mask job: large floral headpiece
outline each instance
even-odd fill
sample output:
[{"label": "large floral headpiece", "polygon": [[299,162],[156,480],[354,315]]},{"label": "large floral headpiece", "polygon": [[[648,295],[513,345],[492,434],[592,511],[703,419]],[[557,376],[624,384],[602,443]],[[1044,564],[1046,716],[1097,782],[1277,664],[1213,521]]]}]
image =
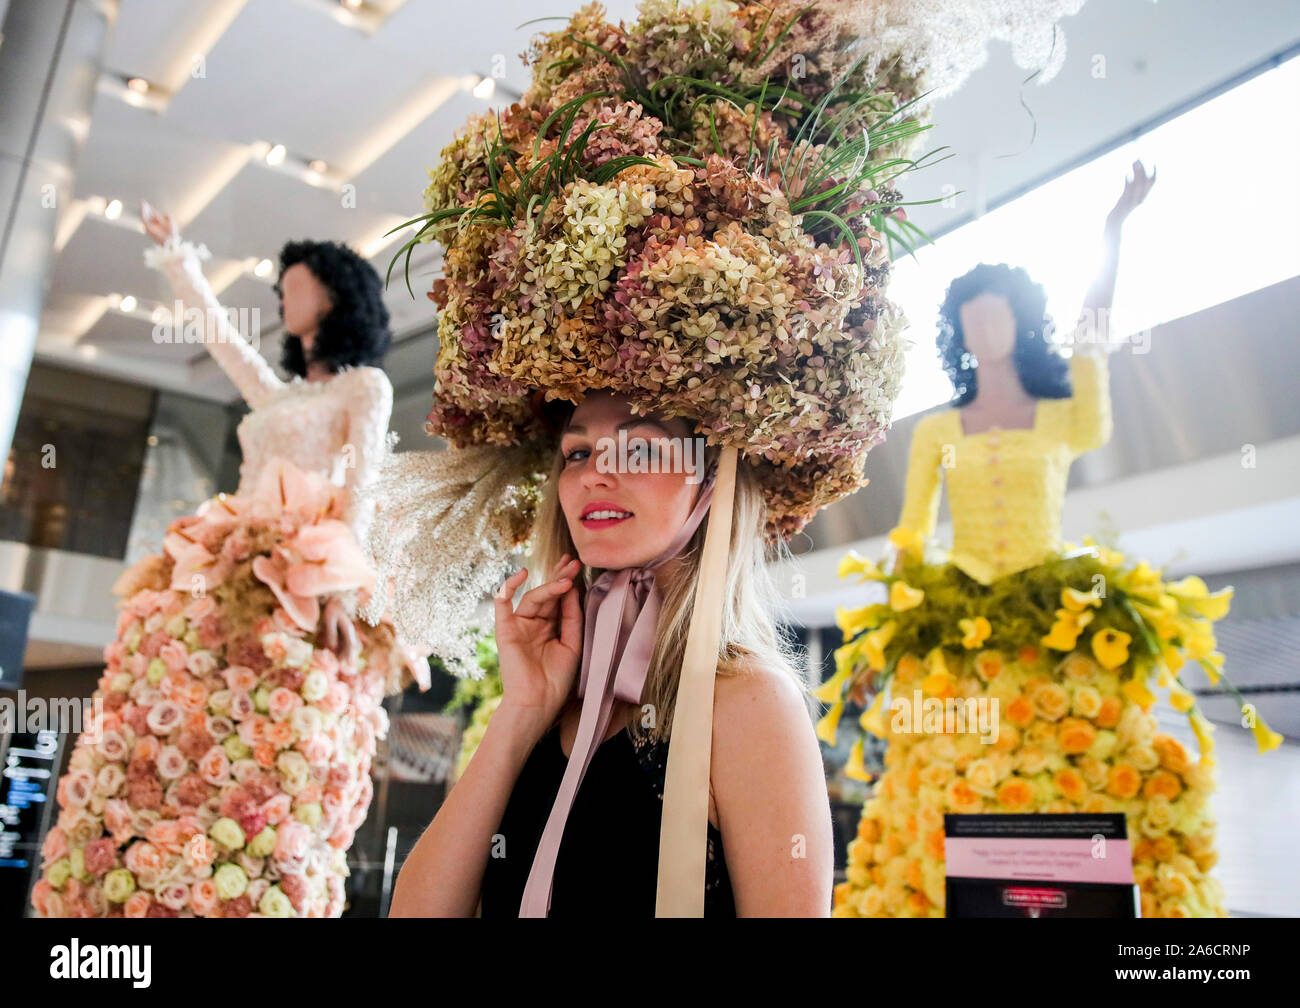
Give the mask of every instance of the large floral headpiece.
[{"label": "large floral headpiece", "polygon": [[[430,466],[445,488],[463,487],[488,506],[498,537],[524,542],[557,435],[545,404],[604,388],[630,398],[634,411],[687,419],[714,447],[735,447],[766,489],[768,538],[790,537],[821,508],[862,486],[865,455],[886,433],[902,374],[904,320],[885,295],[892,250],[921,232],[907,219],[899,179],[922,162],[913,158],[933,99],[955,88],[984,58],[989,37],[1010,39],[1016,59],[1052,74],[1063,50],[1053,24],[1084,0],[986,0],[966,5],[917,0],[770,0],[761,2],[643,0],[634,25],[608,23],[601,4],[589,3],[557,31],[537,35],[524,56],[534,76],[520,102],[470,118],[431,171],[418,231],[398,252],[388,274],[423,241],[445,246],[443,269],[428,295],[440,309],[435,402],[425,429],[468,452],[460,483],[443,478],[448,466]],[[447,507],[408,499],[399,507],[422,517],[424,530],[463,525],[464,498],[442,492]],[[485,480],[480,461],[493,447],[519,471]],[[394,556],[415,540],[403,533],[383,545]],[[482,498],[488,484],[510,490],[499,502]],[[410,498],[396,476],[384,488]]]}]

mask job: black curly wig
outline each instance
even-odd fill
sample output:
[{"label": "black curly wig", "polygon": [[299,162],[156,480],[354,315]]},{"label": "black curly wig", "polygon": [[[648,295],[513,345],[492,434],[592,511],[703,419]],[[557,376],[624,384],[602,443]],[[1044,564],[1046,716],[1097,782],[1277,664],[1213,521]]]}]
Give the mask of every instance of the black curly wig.
[{"label": "black curly wig", "polygon": [[960,309],[967,302],[984,293],[1002,294],[1009,302],[1016,324],[1013,358],[1021,384],[1027,393],[1037,398],[1067,398],[1072,394],[1068,361],[1056,351],[1049,339],[1054,324],[1046,312],[1046,295],[1042,286],[1034,282],[1023,268],[982,263],[951,283],[939,311],[937,345],[943,366],[953,385],[954,395],[951,405],[959,408],[971,402],[977,394],[977,363],[967,349],[960,319]]},{"label": "black curly wig", "polygon": [[[388,311],[382,299],[383,284],[375,269],[355,251],[337,241],[287,241],[280,253],[280,271],[274,289],[281,302],[281,315],[283,319],[282,282],[285,271],[301,262],[328,289],[332,308],[321,322],[313,343],[313,360],[323,361],[331,373],[353,366],[380,366],[391,344]],[[299,335],[286,332],[280,364],[290,374],[305,378],[308,364]]]}]

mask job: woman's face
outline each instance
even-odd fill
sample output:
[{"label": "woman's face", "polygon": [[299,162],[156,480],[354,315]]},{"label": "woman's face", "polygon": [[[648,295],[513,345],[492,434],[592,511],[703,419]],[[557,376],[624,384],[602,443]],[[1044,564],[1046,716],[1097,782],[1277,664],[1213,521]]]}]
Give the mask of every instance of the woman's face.
[{"label": "woman's face", "polygon": [[1016,336],[1016,323],[1009,301],[1004,295],[985,292],[963,303],[960,309],[960,318],[966,349],[981,363],[993,362],[1008,357],[1014,349]]},{"label": "woman's face", "polygon": [[[703,474],[688,475],[684,465],[660,464],[661,472],[628,472],[625,465],[607,465],[607,459],[621,459],[616,446],[620,428],[625,428],[630,449],[638,438],[657,443],[665,450],[664,438],[678,438],[676,453],[692,434],[686,420],[634,417],[625,398],[602,391],[589,394],[574,412],[559,444],[564,460],[558,483],[559,501],[581,561],[588,566],[612,570],[642,565],[664,551],[681,529],[695,504]],[[600,519],[588,517],[592,513],[618,512],[621,516]],[[611,438],[615,451],[601,453]]]},{"label": "woman's face", "polygon": [[329,291],[304,263],[299,262],[289,267],[281,276],[281,306],[286,330],[301,337],[304,355],[310,360],[312,345],[317,329],[332,307]]}]

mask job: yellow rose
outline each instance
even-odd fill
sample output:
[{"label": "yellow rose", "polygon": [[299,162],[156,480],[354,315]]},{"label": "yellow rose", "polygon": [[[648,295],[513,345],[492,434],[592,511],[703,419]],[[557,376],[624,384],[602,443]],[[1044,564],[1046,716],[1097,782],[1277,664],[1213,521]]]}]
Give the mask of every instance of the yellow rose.
[{"label": "yellow rose", "polygon": [[1139,828],[1143,834],[1149,837],[1155,837],[1168,833],[1172,827],[1176,817],[1175,811],[1168,799],[1158,795],[1148,800],[1145,811],[1141,816],[1138,823]]},{"label": "yellow rose", "polygon": [[993,650],[986,650],[979,653],[974,660],[974,667],[980,678],[987,682],[992,682],[1001,676],[1005,668],[1005,662],[1000,652]]},{"label": "yellow rose", "polygon": [[1058,666],[1067,678],[1080,682],[1091,682],[1096,675],[1098,666],[1093,660],[1081,652],[1073,652],[1064,659]]},{"label": "yellow rose", "polygon": [[1017,768],[1022,774],[1031,775],[1037,774],[1046,768],[1048,761],[1047,753],[1038,746],[1030,745],[1022,748],[1016,755]]},{"label": "yellow rose", "polygon": [[1070,696],[1059,684],[1051,683],[1040,688],[1033,694],[1032,699],[1035,708],[1040,715],[1048,720],[1055,721],[1063,717],[1070,708]]},{"label": "yellow rose", "polygon": [[1159,764],[1159,757],[1152,747],[1145,745],[1131,747],[1126,750],[1125,757],[1140,773],[1149,773],[1157,768]]},{"label": "yellow rose", "polygon": [[932,762],[923,766],[920,771],[922,781],[929,786],[943,788],[954,778],[954,768],[952,764],[940,762]]},{"label": "yellow rose", "polygon": [[1086,685],[1077,687],[1074,691],[1071,707],[1073,713],[1080,717],[1091,719],[1095,718],[1100,712],[1102,704],[1102,698],[1100,693],[1095,687]]},{"label": "yellow rose", "polygon": [[996,769],[988,759],[978,759],[971,762],[967,767],[965,773],[965,779],[973,790],[984,797],[992,797],[999,779]]},{"label": "yellow rose", "polygon": [[[1091,789],[1098,789],[1104,786],[1107,782],[1110,771],[1106,764],[1092,757],[1086,755],[1077,759],[1076,767]],[[1135,794],[1138,784],[1136,780],[1133,786]]]}]

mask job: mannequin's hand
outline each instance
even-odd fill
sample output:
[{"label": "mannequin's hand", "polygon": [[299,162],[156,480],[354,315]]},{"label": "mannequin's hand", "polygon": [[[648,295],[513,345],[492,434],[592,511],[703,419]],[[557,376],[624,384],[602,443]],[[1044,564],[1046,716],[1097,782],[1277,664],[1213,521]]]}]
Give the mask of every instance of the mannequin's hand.
[{"label": "mannequin's hand", "polygon": [[502,703],[525,713],[540,733],[546,729],[564,707],[576,680],[582,652],[583,616],[574,579],[582,565],[565,554],[550,573],[553,579],[527,592],[514,607],[513,595],[528,576],[525,568],[509,577],[494,598],[496,639],[503,690]]},{"label": "mannequin's hand", "polygon": [[179,238],[179,233],[170,216],[162,213],[145,201],[141,201],[141,218],[146,232],[158,245],[165,245],[168,240]]},{"label": "mannequin's hand", "polygon": [[322,642],[326,648],[335,651],[343,665],[355,663],[359,650],[359,643],[352,620],[348,616],[340,600],[336,597],[331,597],[326,604],[323,613],[323,635]]},{"label": "mannequin's hand", "polygon": [[1127,178],[1123,192],[1106,218],[1106,231],[1117,232],[1132,211],[1143,202],[1156,180],[1155,170],[1148,176],[1140,159],[1132,163],[1133,177]]}]

